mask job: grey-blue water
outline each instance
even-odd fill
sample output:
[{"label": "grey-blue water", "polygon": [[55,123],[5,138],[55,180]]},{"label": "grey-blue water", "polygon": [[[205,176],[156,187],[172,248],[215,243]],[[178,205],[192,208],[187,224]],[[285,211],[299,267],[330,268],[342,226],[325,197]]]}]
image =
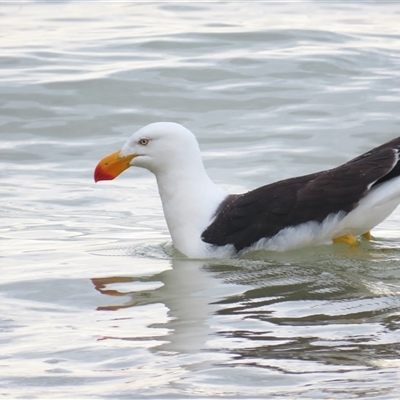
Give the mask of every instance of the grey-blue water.
[{"label": "grey-blue water", "polygon": [[398,2],[244,2],[17,2],[0,4],[0,273],[0,397],[5,398],[307,398],[324,399],[363,398],[396,399],[400,397],[400,209],[372,232],[375,238],[355,248],[337,245],[284,253],[258,253],[243,259],[200,262],[174,259],[153,175],[143,170],[130,169],[114,181],[93,184],[93,168],[102,157],[119,149],[128,137],[141,126],[156,121],[178,121],[197,135],[211,179],[232,192],[242,192],[270,182],[335,166],[400,134],[400,6]]}]

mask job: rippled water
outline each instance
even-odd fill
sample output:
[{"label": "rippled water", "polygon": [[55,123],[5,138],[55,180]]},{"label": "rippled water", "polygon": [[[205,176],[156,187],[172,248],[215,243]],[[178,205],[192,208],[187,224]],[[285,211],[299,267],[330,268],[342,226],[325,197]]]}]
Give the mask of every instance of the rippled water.
[{"label": "rippled water", "polygon": [[131,169],[112,182],[93,183],[93,169],[100,158],[118,149],[135,130],[148,123],[163,120],[180,122],[197,134],[211,178],[232,192],[241,192],[268,182],[331,167],[400,134],[400,8],[398,3],[265,3],[253,2],[177,3],[95,2],[20,3],[0,4],[0,126],[1,264],[0,299],[0,395],[6,398],[173,398],[185,397],[300,398],[399,398],[400,360],[400,214],[398,210],[374,231],[375,239],[354,249],[339,245],[279,254],[259,252],[241,260],[197,261],[174,259],[153,176],[145,171]]}]

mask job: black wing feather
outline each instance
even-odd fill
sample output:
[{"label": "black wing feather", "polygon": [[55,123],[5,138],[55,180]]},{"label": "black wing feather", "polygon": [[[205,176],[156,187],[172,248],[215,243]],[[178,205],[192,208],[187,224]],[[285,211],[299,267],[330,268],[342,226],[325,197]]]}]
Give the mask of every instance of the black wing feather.
[{"label": "black wing feather", "polygon": [[329,214],[341,212],[347,213],[354,209],[358,203],[372,187],[400,175],[400,166],[398,162],[398,152],[400,148],[400,138],[397,138],[362,155],[336,168],[304,176],[288,179],[264,186],[240,195],[230,195],[220,206],[213,222],[202,234],[202,241],[215,245],[221,246],[231,244],[239,251],[250,246],[262,238],[268,238],[272,237],[285,227],[298,225],[310,221],[322,222]]}]

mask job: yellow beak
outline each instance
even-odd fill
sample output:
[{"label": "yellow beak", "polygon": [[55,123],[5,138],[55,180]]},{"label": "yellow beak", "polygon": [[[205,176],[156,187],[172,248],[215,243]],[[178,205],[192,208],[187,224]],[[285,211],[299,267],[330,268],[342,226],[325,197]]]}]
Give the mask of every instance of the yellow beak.
[{"label": "yellow beak", "polygon": [[114,153],[107,156],[100,161],[96,167],[94,173],[94,178],[95,182],[103,180],[112,180],[115,178],[125,170],[130,167],[130,162],[136,155],[136,154],[120,157],[120,150]]}]

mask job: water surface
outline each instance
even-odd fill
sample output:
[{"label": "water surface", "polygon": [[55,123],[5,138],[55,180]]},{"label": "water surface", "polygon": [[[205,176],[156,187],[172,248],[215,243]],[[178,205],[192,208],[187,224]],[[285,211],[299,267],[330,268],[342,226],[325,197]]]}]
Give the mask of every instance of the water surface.
[{"label": "water surface", "polygon": [[100,158],[118,149],[135,130],[154,121],[178,121],[197,134],[210,177],[231,192],[239,193],[276,180],[333,167],[400,134],[400,48],[399,7],[397,3],[246,3],[135,3],[22,2],[17,4],[1,3],[0,108],[1,249],[0,314],[0,394],[5,398],[208,398],[374,398],[395,399],[399,398],[400,336],[400,259],[399,210],[373,231],[374,240],[353,249],[340,245],[283,253],[257,253],[240,260],[197,261],[175,259],[153,177],[146,171],[130,169],[113,182],[93,183],[93,169]]}]

